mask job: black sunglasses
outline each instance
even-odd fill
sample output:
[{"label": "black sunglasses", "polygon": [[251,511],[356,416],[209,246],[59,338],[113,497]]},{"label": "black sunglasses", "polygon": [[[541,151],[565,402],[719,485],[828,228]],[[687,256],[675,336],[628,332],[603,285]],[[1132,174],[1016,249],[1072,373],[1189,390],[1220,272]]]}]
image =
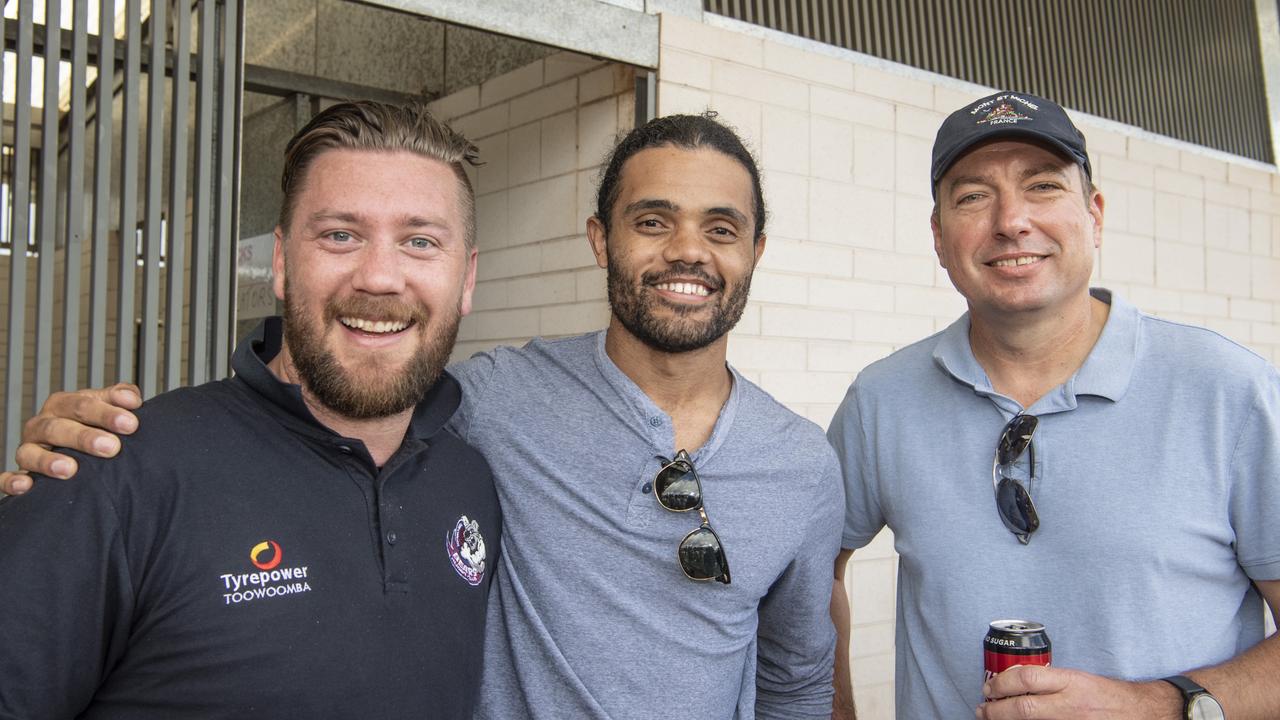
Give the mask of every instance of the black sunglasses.
[{"label": "black sunglasses", "polygon": [[993,482],[997,508],[1002,522],[1025,546],[1040,524],[1037,512],[1026,486],[1019,480],[1006,476],[1005,471],[1016,462],[1024,452],[1028,453],[1030,464],[1030,477],[1028,484],[1035,479],[1035,462],[1032,438],[1038,425],[1038,417],[1027,414],[1017,414],[1004,427],[997,446],[993,468]]},{"label": "black sunglasses", "polygon": [[699,511],[702,522],[700,526],[686,535],[678,546],[678,557],[681,568],[688,578],[695,580],[717,580],[725,584],[730,584],[730,573],[726,557],[718,536],[710,526],[703,504],[701,484],[690,457],[685,450],[680,450],[672,461],[662,458],[664,465],[658,472],[653,485],[653,491],[659,503],[664,509],[675,512]]}]

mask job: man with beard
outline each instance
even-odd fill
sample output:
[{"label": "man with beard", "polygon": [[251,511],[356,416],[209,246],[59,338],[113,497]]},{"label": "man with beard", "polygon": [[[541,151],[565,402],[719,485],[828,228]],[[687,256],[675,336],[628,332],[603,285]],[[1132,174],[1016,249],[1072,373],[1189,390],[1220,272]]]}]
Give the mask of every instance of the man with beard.
[{"label": "man with beard", "polygon": [[480,454],[443,428],[460,401],[459,384],[442,371],[475,284],[473,195],[462,164],[473,159],[475,147],[421,110],[345,102],[319,114],[288,145],[283,182],[284,198],[273,261],[275,292],[285,303],[285,319],[269,318],[235,351],[235,378],[159,395],[138,411],[139,426],[114,461],[77,456],[88,482],[40,483],[29,493],[0,502],[0,667],[0,717],[53,717],[469,717],[475,705],[486,609],[501,521],[490,471]]},{"label": "man with beard", "polygon": [[735,134],[709,116],[669,116],[629,132],[609,157],[586,230],[598,264],[607,270],[611,317],[607,331],[486,352],[452,368],[464,388],[464,402],[451,426],[483,451],[494,470],[503,507],[506,538],[490,623],[478,718],[830,718],[835,635],[829,612],[843,501],[837,461],[818,427],[790,412],[726,364],[727,334],[742,315],[755,265],[765,248],[765,211],[757,167]]},{"label": "man with beard", "polygon": [[[709,116],[673,116],[652,121],[625,136],[607,161],[587,234],[599,265],[607,270],[612,317],[607,331],[486,352],[449,369],[465,390],[451,427],[487,455],[503,505],[505,540],[490,614],[478,718],[829,718],[832,712],[832,676],[835,636],[828,611],[843,508],[838,464],[820,429],[789,411],[726,364],[727,333],[742,316],[753,270],[765,247],[765,210],[757,166],[735,133]],[[110,428],[131,416],[102,402],[108,392],[55,395],[28,429],[22,464],[36,468],[59,459],[33,443],[50,441],[87,446],[110,438],[59,415]]]}]

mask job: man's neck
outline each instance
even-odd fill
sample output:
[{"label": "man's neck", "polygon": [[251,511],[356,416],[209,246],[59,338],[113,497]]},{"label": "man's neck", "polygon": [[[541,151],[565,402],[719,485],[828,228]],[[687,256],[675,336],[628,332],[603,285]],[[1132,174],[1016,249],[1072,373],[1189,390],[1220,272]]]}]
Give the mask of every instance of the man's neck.
[{"label": "man's neck", "polygon": [[636,384],[654,403],[673,419],[676,446],[673,450],[685,449],[692,453],[709,438],[722,408],[732,389],[732,378],[726,364],[727,336],[723,336],[704,348],[688,352],[672,353],[657,350],[640,341],[613,318],[607,331],[605,343],[606,353],[616,366]]},{"label": "man's neck", "polygon": [[365,446],[377,467],[382,467],[402,444],[412,416],[413,408],[388,416],[363,420],[349,418],[333,411],[318,400],[303,382],[291,359],[287,344],[283,344],[279,353],[267,363],[268,368],[282,382],[297,384],[301,387],[303,400],[316,420],[339,435],[360,440]]},{"label": "man's neck", "polygon": [[1106,323],[1110,306],[1086,294],[1081,302],[1074,304],[1063,312],[1047,315],[1032,314],[1014,316],[992,313],[986,315],[971,311],[969,341],[975,357],[986,372],[996,391],[1017,401],[1025,408],[1029,408],[1049,391],[1065,382],[1080,368],[1096,343]]}]

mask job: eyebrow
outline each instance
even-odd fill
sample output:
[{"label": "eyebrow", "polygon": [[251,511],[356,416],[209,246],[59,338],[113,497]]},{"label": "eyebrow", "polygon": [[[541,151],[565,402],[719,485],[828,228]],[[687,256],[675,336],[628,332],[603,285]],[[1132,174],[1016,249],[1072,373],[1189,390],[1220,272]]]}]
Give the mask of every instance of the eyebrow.
[{"label": "eyebrow", "polygon": [[1051,174],[1066,178],[1067,174],[1064,168],[1056,163],[1045,163],[1041,165],[1028,168],[1021,173],[1021,179],[1025,180],[1040,174]]},{"label": "eyebrow", "polygon": [[[316,224],[334,221],[349,224],[361,224],[367,221],[362,214],[346,211],[334,211],[322,210],[310,215],[307,220],[309,224]],[[406,215],[396,219],[403,227],[418,228],[437,228],[449,230],[449,226],[442,220],[416,215]]]},{"label": "eyebrow", "polygon": [[[625,216],[636,212],[648,210],[665,210],[671,212],[677,212],[681,209],[679,205],[669,200],[663,199],[643,199],[626,205],[622,212]],[[703,215],[718,215],[727,217],[744,226],[748,224],[748,218],[736,208],[728,206],[718,206],[706,209]]]},{"label": "eyebrow", "polygon": [[[1020,173],[1020,180],[1024,181],[1034,176],[1047,173],[1066,178],[1068,174],[1063,167],[1056,163],[1045,163],[1043,164],[1028,168]],[[947,190],[951,191],[962,184],[991,184],[990,176],[982,175],[967,175],[954,178],[948,185]]]},{"label": "eyebrow", "polygon": [[676,203],[663,199],[643,199],[628,204],[623,210],[623,215],[628,215],[637,212],[647,210],[665,210],[673,212],[677,212],[681,209]]}]

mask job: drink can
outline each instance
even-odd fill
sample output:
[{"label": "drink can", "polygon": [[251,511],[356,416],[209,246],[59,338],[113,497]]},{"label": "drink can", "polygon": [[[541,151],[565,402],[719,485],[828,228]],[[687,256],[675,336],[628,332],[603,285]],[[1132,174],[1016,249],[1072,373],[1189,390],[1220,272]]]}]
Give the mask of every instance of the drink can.
[{"label": "drink can", "polygon": [[989,680],[995,675],[1015,665],[1050,665],[1052,656],[1050,640],[1042,623],[1031,621],[1010,619],[992,622],[983,642],[985,671],[985,679]]}]

